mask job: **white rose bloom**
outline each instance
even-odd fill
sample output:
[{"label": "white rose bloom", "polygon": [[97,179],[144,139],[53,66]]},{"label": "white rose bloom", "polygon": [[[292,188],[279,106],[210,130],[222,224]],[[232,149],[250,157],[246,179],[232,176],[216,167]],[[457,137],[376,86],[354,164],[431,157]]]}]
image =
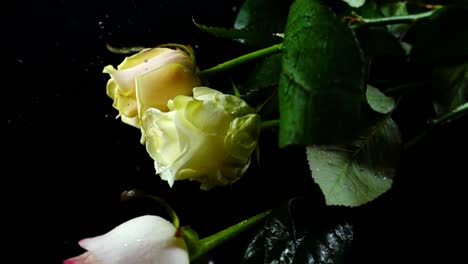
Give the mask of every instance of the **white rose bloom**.
[{"label": "white rose bloom", "polygon": [[142,120],[142,126],[145,136],[147,151],[154,160],[157,173],[172,186],[175,180],[191,179],[201,182],[201,189],[207,190],[217,186],[227,185],[239,179],[249,166],[251,154],[256,147],[260,128],[260,118],[250,106],[243,100],[232,95],[228,95],[206,87],[198,87],[193,89],[193,97],[183,96],[178,96],[168,102],[169,112],[163,112],[157,109],[151,108],[144,113]]}]

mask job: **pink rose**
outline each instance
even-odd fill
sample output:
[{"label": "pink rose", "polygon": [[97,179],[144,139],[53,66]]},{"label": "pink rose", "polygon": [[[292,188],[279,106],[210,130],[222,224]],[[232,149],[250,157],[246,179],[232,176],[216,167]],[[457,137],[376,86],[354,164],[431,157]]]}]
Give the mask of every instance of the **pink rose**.
[{"label": "pink rose", "polygon": [[189,257],[184,238],[175,236],[177,231],[173,224],[158,216],[147,215],[132,219],[116,227],[109,232],[103,235],[91,238],[84,239],[79,242],[80,246],[87,250],[86,252],[81,255],[65,260],[62,264],[166,264],[189,264]]}]

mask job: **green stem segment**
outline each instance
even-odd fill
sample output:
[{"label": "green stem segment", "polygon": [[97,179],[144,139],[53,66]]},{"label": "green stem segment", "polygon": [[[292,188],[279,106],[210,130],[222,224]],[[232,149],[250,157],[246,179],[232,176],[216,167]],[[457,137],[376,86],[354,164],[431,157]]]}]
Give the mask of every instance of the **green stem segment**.
[{"label": "green stem segment", "polygon": [[400,16],[387,17],[377,18],[363,18],[359,16],[358,17],[358,24],[353,26],[352,27],[352,28],[356,28],[372,26],[389,25],[393,24],[410,23],[414,22],[420,19],[429,17],[433,15],[440,7],[439,7],[432,10],[425,12],[416,14]]},{"label": "green stem segment", "polygon": [[445,122],[453,120],[460,117],[468,112],[468,103],[464,103],[453,110],[437,118],[433,119],[430,123],[431,125],[420,134],[412,139],[404,145],[404,148],[407,149],[413,146],[417,143],[423,138],[435,127]]},{"label": "green stem segment", "polygon": [[467,112],[468,112],[468,103],[464,103],[448,113],[445,114],[439,117],[440,118],[433,119],[431,123],[434,125],[437,125],[443,123],[447,121],[452,120],[461,116]]},{"label": "green stem segment", "polygon": [[274,127],[278,127],[280,123],[280,121],[276,119],[277,120],[267,120],[262,122],[261,125],[261,129],[264,129]]},{"label": "green stem segment", "polygon": [[250,218],[240,222],[228,228],[208,237],[204,238],[199,241],[199,245],[194,252],[193,251],[190,257],[190,262],[194,261],[204,255],[211,250],[231,239],[255,225],[265,218],[272,210],[268,210]]},{"label": "green stem segment", "polygon": [[170,205],[165,201],[157,196],[151,195],[143,191],[134,189],[129,191],[124,191],[121,195],[121,201],[125,201],[136,198],[142,198],[149,199],[154,201],[163,207],[171,218],[172,220],[173,225],[178,229],[180,225],[180,221],[177,215]]},{"label": "green stem segment", "polygon": [[282,49],[282,43],[265,48],[255,51],[225,62],[211,68],[202,71],[198,73],[200,77],[208,76],[216,73],[221,72],[227,71],[240,65],[251,61],[260,58],[276,53],[280,52]]}]

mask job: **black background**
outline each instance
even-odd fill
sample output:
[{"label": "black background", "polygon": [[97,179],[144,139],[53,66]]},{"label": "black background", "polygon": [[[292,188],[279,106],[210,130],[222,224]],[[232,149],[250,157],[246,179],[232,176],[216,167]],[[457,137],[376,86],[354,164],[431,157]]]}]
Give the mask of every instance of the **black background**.
[{"label": "black background", "polygon": [[[7,158],[2,187],[8,190],[2,202],[9,212],[5,219],[13,221],[16,255],[19,259],[32,258],[41,263],[55,263],[84,251],[76,244],[79,239],[104,233],[125,220],[147,213],[164,214],[156,205],[144,202],[122,204],[119,200],[120,193],[131,188],[141,188],[166,199],[177,211],[183,224],[189,224],[204,237],[296,195],[307,193],[317,201],[310,208],[310,213],[319,217],[326,211],[320,191],[309,176],[303,154],[299,149],[278,150],[269,144],[275,142],[274,133],[261,136],[266,155],[260,169],[255,163],[244,178],[232,186],[205,192],[198,190],[197,183],[177,182],[172,190],[155,175],[152,161],[139,141],[139,131],[115,119],[117,113],[105,92],[107,77],[101,73],[104,65],[120,63],[124,56],[109,53],[104,46],[106,42],[116,46],[153,46],[169,42],[191,45],[195,49],[200,68],[205,68],[240,54],[244,49],[238,44],[209,36],[193,26],[192,17],[203,23],[225,26],[231,25],[240,1],[91,1],[65,1],[19,2],[4,12],[7,19],[4,43],[12,46],[4,50],[5,58],[9,58],[4,75],[3,100],[6,104],[7,130],[5,154]],[[463,170],[466,159],[466,130],[461,129],[466,120],[458,120],[435,129],[420,143],[405,153],[393,189],[375,201],[355,209],[334,208],[338,215],[344,212],[352,218],[356,227],[356,241],[352,263],[382,263],[419,262],[438,259],[445,264],[460,253],[457,239],[467,223],[461,215],[465,207],[463,182],[467,175]],[[401,102],[401,108],[395,115],[405,141],[427,126],[426,122],[432,114],[429,99],[420,94]],[[249,233],[214,251],[215,263],[238,263],[249,237]]]}]

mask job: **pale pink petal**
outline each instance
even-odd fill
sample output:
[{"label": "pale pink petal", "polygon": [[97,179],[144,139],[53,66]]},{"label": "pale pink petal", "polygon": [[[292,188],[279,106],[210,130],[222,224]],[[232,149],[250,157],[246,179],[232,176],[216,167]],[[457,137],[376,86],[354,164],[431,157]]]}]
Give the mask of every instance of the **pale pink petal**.
[{"label": "pale pink petal", "polygon": [[65,264],[167,264],[189,264],[189,259],[187,249],[183,238],[175,237],[176,229],[171,223],[161,217],[148,215],[132,219],[118,226],[109,232],[103,235],[91,238],[84,239],[79,242],[80,246],[89,251],[77,257],[66,260]]},{"label": "pale pink petal", "polygon": [[84,253],[78,256],[64,260],[63,264],[101,264],[100,262],[96,261],[91,253],[87,251],[87,252]]}]

